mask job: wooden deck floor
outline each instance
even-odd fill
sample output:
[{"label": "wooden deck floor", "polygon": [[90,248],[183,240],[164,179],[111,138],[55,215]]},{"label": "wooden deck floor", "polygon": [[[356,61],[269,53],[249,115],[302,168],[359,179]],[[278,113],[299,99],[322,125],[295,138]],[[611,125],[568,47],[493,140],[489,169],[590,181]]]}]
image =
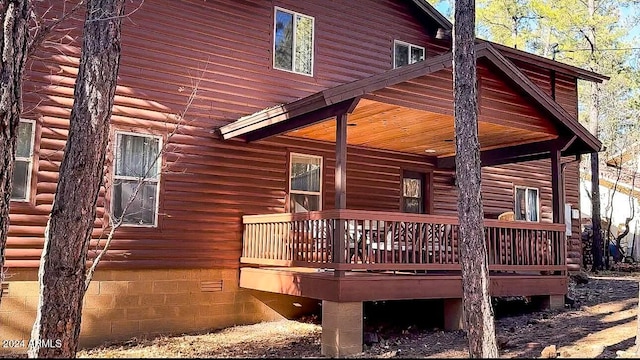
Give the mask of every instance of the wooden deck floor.
[{"label": "wooden deck floor", "polygon": [[[244,267],[240,273],[240,287],[249,289],[340,302],[358,301],[462,298],[462,282],[460,272],[446,271],[422,273],[402,272],[380,272],[352,271],[346,272],[344,277],[336,277],[333,271],[322,271],[322,269],[304,268],[260,267],[262,268]],[[564,295],[567,291],[567,277],[563,275],[543,275],[539,272],[519,273],[496,272],[490,275],[490,289],[493,297],[511,296]]]}]

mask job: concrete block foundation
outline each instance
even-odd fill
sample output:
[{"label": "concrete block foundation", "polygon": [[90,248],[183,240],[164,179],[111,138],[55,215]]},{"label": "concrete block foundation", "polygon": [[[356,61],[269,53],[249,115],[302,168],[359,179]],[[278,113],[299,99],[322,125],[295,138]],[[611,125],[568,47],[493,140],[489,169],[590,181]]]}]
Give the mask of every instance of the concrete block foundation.
[{"label": "concrete block foundation", "polygon": [[322,326],[321,349],[322,355],[332,357],[343,357],[361,353],[363,350],[363,302],[340,302],[322,301]]}]

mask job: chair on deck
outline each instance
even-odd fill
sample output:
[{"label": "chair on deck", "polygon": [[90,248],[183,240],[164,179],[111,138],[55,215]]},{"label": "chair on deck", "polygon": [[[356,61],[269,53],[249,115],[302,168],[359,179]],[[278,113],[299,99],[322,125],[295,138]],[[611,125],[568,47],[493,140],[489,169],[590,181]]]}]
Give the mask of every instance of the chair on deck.
[{"label": "chair on deck", "polygon": [[317,262],[331,262],[330,234],[332,233],[331,224],[332,223],[328,222],[322,226],[312,226],[312,222],[310,221],[306,224],[304,229],[299,229],[296,231],[291,231],[292,237],[290,241],[292,245],[292,260],[296,261]]},{"label": "chair on deck", "polygon": [[374,254],[374,258],[387,262],[404,263],[453,263],[457,261],[458,257],[458,252],[457,243],[453,238],[452,226],[449,224],[434,224],[406,222],[396,222],[387,226],[385,238],[383,242],[378,242],[373,244]]},{"label": "chair on deck", "polygon": [[514,221],[515,219],[515,215],[513,211],[502,212],[498,217],[498,220],[505,221]]},{"label": "chair on deck", "polygon": [[372,262],[393,263],[407,263],[416,261],[416,257],[414,253],[419,250],[419,246],[417,242],[421,235],[420,234],[421,229],[420,225],[414,223],[396,222],[388,222],[390,223],[377,225],[382,227],[382,231],[375,229],[369,232],[369,244],[370,252],[368,257]]},{"label": "chair on deck", "polygon": [[[494,264],[511,265],[513,258],[512,250],[513,246],[513,240],[511,236],[510,232],[506,231],[503,235],[501,231],[498,240],[497,238],[498,244],[493,244],[493,248],[498,248],[499,259],[494,259],[490,257]],[[502,212],[498,217],[498,221],[515,221],[515,213],[512,211]]]},{"label": "chair on deck", "polygon": [[455,263],[458,258],[458,250],[457,241],[453,238],[452,225],[448,224],[428,224],[427,243],[427,262],[434,263]]}]

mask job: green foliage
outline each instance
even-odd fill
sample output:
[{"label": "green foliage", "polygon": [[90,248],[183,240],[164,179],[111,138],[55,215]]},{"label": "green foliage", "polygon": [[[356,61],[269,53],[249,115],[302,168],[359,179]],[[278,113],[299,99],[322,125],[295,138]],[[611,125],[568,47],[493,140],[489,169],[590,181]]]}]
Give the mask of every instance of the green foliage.
[{"label": "green foliage", "polygon": [[[579,99],[580,121],[586,124],[597,124],[598,134],[606,149],[603,159],[632,142],[640,140],[636,134],[640,128],[640,68],[638,63],[640,56],[640,42],[637,36],[629,35],[640,33],[640,2],[636,0],[477,0],[476,22],[478,37],[516,48],[609,76],[610,80],[596,86],[589,82],[579,81]],[[452,12],[454,0],[436,0],[431,3],[439,9],[445,9],[445,15]]]}]

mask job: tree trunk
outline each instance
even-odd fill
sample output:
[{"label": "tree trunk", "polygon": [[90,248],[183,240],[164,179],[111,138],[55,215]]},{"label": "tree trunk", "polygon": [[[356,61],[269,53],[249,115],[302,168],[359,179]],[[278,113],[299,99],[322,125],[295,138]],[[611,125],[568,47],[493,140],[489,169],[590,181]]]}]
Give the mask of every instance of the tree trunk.
[{"label": "tree trunk", "polygon": [[474,358],[498,358],[498,353],[496,343],[493,311],[489,292],[488,259],[484,237],[482,201],[481,196],[481,171],[478,134],[477,107],[475,36],[475,0],[456,0],[455,9],[453,57],[454,79],[454,106],[456,149],[456,174],[458,185],[458,213],[460,224],[459,228],[461,243],[460,251],[462,267],[463,311],[469,346],[470,356]]},{"label": "tree trunk", "polygon": [[[74,91],[74,103],[71,114],[69,134],[59,174],[59,179],[54,202],[45,234],[45,241],[39,273],[40,293],[36,320],[32,332],[32,346],[29,350],[29,357],[75,357],[78,345],[84,290],[86,257],[95,218],[97,199],[103,178],[104,163],[109,132],[109,125],[116,85],[120,54],[120,37],[121,22],[124,12],[124,0],[91,0],[87,2],[86,17],[83,32],[83,42],[78,74]],[[46,341],[61,341],[52,347]]]},{"label": "tree trunk", "polygon": [[[592,223],[593,235],[592,250],[593,262],[592,271],[602,270],[603,266],[602,262],[603,258],[603,250],[606,251],[607,246],[604,246],[601,231],[601,203],[599,187],[599,157],[597,153],[591,153],[591,177],[592,193],[591,197],[592,205]],[[599,88],[597,83],[591,81],[590,88],[589,117],[589,123],[590,131],[597,139],[599,135]],[[590,54],[589,65],[592,71],[597,71],[597,65],[596,52],[597,48],[595,27],[591,27],[584,35],[590,47]],[[595,0],[588,0],[587,5],[590,20],[594,20],[595,10]]]},{"label": "tree trunk", "polygon": [[30,0],[18,0],[14,1],[0,0],[0,18],[3,28],[0,34],[0,166],[0,284],[4,281],[5,252],[9,223],[9,208],[12,189],[11,183],[15,158],[17,134],[22,108],[22,80],[27,56],[28,36],[28,23],[30,8]]},{"label": "tree trunk", "polygon": [[601,218],[599,180],[599,154],[595,152],[591,154],[591,176],[592,194],[591,198],[592,202],[592,228],[593,232],[592,251],[593,260],[592,273],[603,269],[603,242],[601,228]]},{"label": "tree trunk", "polygon": [[[637,308],[637,312],[636,327],[637,325],[636,332],[636,338],[635,342],[636,348],[636,355],[640,355],[640,302],[638,302]],[[638,284],[639,290],[639,294],[638,299],[640,299],[640,284]]]}]

